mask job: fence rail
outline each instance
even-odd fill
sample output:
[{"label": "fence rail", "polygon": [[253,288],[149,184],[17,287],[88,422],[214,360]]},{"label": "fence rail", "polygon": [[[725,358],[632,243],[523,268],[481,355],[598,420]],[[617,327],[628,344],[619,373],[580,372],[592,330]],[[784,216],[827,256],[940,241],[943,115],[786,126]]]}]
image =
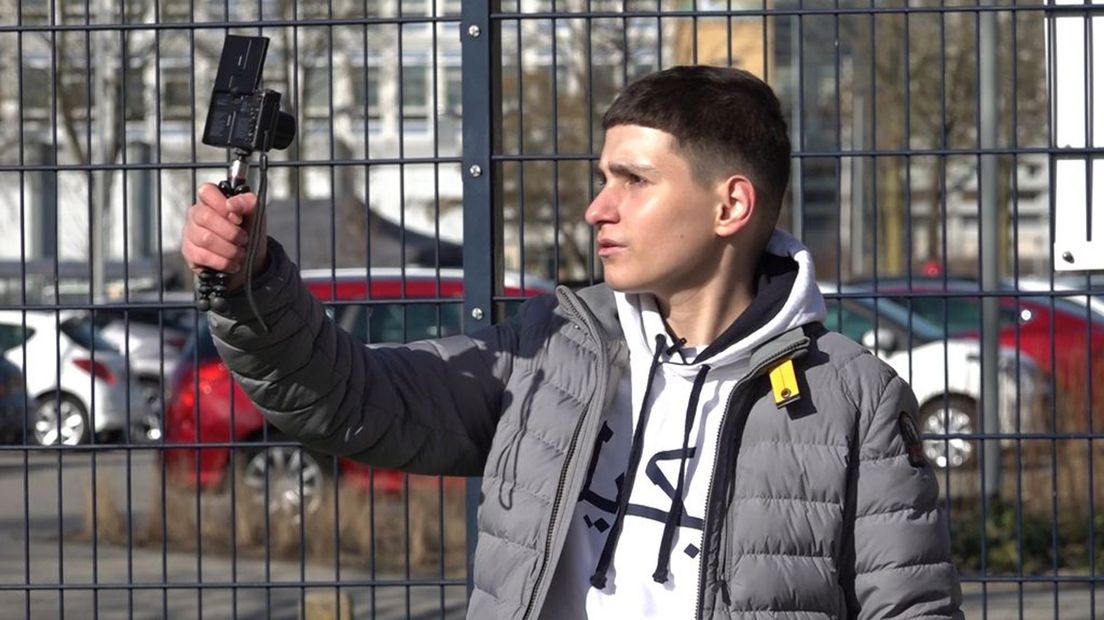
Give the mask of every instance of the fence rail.
[{"label": "fence rail", "polygon": [[[311,453],[267,426],[217,360],[178,250],[183,214],[199,183],[220,178],[227,154],[199,143],[223,34],[261,34],[272,38],[264,84],[281,92],[300,129],[296,142],[269,162],[270,233],[283,242],[339,325],[366,342],[403,341],[475,330],[504,317],[530,295],[602,279],[583,211],[596,192],[592,169],[602,145],[601,114],[624,84],[653,70],[690,62],[739,66],[766,78],[783,101],[792,133],[794,174],[782,222],[811,248],[830,303],[829,326],[867,344],[909,379],[920,396],[926,453],[937,465],[969,617],[1096,618],[1104,539],[1099,466],[1103,461],[1104,275],[1064,272],[1061,245],[1075,228],[1091,241],[1104,235],[1095,166],[1101,155],[1094,39],[1104,14],[1102,2],[1035,0],[698,0],[362,0],[174,3],[160,0],[0,0],[0,233],[0,436],[0,528],[12,539],[0,552],[0,605],[13,617],[296,617],[318,613],[387,618],[462,617],[470,586],[479,482],[411,476]],[[1059,68],[1082,56],[1075,80]]]}]

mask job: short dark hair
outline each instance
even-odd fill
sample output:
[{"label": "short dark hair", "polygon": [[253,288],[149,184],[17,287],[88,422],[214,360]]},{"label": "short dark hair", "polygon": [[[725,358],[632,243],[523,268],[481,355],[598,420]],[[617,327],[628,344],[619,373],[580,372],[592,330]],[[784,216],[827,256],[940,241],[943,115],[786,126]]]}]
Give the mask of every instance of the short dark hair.
[{"label": "short dark hair", "polygon": [[635,125],[661,130],[674,136],[677,148],[687,157],[699,182],[708,184],[735,173],[746,174],[753,183],[759,201],[768,207],[770,229],[776,224],[782,200],[789,182],[791,149],[787,126],[778,98],[765,82],[745,70],[710,66],[678,66],[649,74],[630,84],[622,92],[603,116],[603,129],[622,125]]}]

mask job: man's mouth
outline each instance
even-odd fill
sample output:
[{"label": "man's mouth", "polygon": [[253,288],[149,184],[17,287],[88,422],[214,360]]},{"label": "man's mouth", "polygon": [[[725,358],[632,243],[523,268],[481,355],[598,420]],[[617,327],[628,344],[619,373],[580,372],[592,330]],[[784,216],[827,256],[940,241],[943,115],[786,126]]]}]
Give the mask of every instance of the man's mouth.
[{"label": "man's mouth", "polygon": [[599,257],[605,257],[612,256],[625,250],[625,246],[607,239],[599,239],[597,244]]}]

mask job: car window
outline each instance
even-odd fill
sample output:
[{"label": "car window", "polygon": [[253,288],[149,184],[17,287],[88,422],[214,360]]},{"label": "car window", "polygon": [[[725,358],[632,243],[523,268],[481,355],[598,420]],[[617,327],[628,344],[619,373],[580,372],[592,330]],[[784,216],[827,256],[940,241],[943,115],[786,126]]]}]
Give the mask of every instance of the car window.
[{"label": "car window", "polygon": [[[914,344],[945,339],[945,333],[941,327],[927,320],[914,311],[911,316],[905,308],[889,298],[852,298],[845,300],[828,300],[828,314],[826,326],[844,334],[860,343],[864,335],[875,328],[875,322],[879,328],[894,330],[898,338],[909,340]],[[829,322],[840,326],[834,328]],[[911,336],[906,335],[911,331]]]},{"label": "car window", "polygon": [[456,335],[462,331],[461,303],[434,304],[412,303],[389,303],[360,306],[356,305],[347,306],[341,314],[340,325],[360,340],[370,343],[403,343],[418,340]]},{"label": "car window", "polygon": [[894,297],[894,301],[903,307],[911,309],[912,313],[938,326],[946,326],[946,331],[952,336],[970,332],[975,332],[979,329],[980,321],[980,306],[974,299],[960,298],[914,297]]},{"label": "car window", "polygon": [[[968,333],[977,333],[981,326],[981,305],[978,298],[968,297],[951,297],[947,298],[931,297],[911,297],[911,312],[940,329],[946,324],[946,332],[953,337]],[[1009,304],[1003,303],[999,306],[999,323],[1002,328],[1014,325],[1018,320],[1019,315],[1015,307]],[[909,297],[894,297],[893,300],[899,305],[908,309],[910,301]]]},{"label": "car window", "polygon": [[101,336],[98,328],[94,326],[90,317],[75,317],[63,321],[60,325],[60,330],[83,349],[119,352],[117,348]]},{"label": "car window", "polygon": [[35,333],[34,329],[30,327],[25,328],[21,325],[16,325],[4,324],[0,326],[0,352],[7,351],[22,345]]},{"label": "car window", "polygon": [[9,391],[8,393],[22,393],[24,380],[19,366],[12,362],[0,356],[0,387]]},{"label": "car window", "polygon": [[979,330],[981,315],[981,304],[974,299],[958,297],[950,298],[942,298],[928,297],[928,298],[912,298],[912,310],[929,321],[946,326],[947,331],[952,334],[960,334]]},{"label": "car window", "polygon": [[838,332],[857,342],[861,342],[863,335],[874,328],[873,321],[863,313],[856,312],[853,307],[839,299],[826,299],[827,309],[827,316],[824,324],[830,330]]}]

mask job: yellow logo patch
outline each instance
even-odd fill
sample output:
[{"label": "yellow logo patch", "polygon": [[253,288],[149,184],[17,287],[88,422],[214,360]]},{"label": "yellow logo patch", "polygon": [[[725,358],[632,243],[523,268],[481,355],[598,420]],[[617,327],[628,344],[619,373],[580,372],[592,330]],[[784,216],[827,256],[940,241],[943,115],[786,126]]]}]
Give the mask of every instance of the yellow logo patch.
[{"label": "yellow logo patch", "polygon": [[792,403],[800,398],[800,392],[792,360],[786,360],[771,370],[769,374],[776,406],[780,408]]}]

